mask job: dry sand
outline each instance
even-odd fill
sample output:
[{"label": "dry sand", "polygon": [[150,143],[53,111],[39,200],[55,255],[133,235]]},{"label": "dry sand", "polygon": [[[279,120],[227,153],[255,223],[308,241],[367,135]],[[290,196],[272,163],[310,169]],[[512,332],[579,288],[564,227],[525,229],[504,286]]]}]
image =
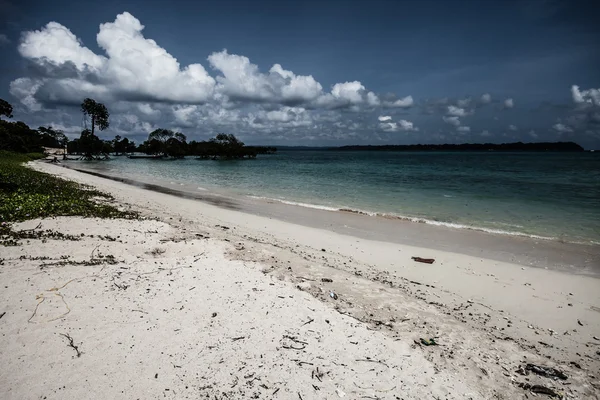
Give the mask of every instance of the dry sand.
[{"label": "dry sand", "polygon": [[[121,208],[139,210],[147,220],[102,220],[65,217],[19,223],[15,229],[53,229],[81,240],[32,240],[18,247],[0,247],[2,290],[0,309],[0,389],[1,399],[271,398],[276,399],[530,399],[533,393],[518,386],[519,382],[548,387],[566,398],[597,399],[600,388],[600,316],[600,286],[597,278],[495,261],[435,249],[435,244],[422,248],[364,239],[230,210],[196,201],[145,190],[53,165],[36,163],[35,168],[94,186],[113,195]],[[569,377],[563,381],[515,371],[529,363],[558,368]],[[435,257],[434,265],[415,263],[410,256]],[[423,346],[419,339],[435,338],[440,346]]]}]

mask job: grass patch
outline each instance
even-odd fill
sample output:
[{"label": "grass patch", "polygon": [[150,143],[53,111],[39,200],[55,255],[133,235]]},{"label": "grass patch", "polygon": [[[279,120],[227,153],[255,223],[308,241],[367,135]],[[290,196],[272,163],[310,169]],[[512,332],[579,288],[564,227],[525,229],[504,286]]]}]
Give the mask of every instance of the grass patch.
[{"label": "grass patch", "polygon": [[75,216],[109,218],[130,218],[137,217],[135,213],[121,211],[112,205],[97,201],[97,198],[110,201],[114,197],[94,189],[44,173],[27,168],[24,163],[44,156],[43,155],[33,154],[19,154],[0,151],[0,235],[14,239],[18,239],[11,232],[11,223],[30,219],[60,216]]}]

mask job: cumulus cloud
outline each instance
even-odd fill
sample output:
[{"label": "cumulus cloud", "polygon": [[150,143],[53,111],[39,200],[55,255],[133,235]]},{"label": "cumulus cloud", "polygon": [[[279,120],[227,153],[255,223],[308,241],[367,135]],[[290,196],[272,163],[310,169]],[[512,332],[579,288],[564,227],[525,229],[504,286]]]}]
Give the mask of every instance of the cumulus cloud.
[{"label": "cumulus cloud", "polygon": [[487,130],[483,130],[480,134],[480,136],[484,137],[488,137],[492,136],[492,133]]},{"label": "cumulus cloud", "polygon": [[11,42],[7,35],[5,34],[0,34],[0,47],[5,45],[9,45]]},{"label": "cumulus cloud", "polygon": [[418,128],[414,126],[415,125],[411,122],[403,119],[399,121],[399,124],[401,128],[401,130],[406,131],[418,131]]},{"label": "cumulus cloud", "polygon": [[394,132],[403,131],[407,132],[412,131],[418,131],[419,129],[415,126],[414,126],[413,122],[402,119],[397,122],[392,122],[391,120],[392,118],[388,116],[380,116],[379,118],[380,124],[379,122],[379,127],[382,131],[387,132]]},{"label": "cumulus cloud", "polygon": [[385,102],[385,105],[389,107],[408,108],[412,106],[413,106],[414,102],[413,97],[409,95],[409,96],[404,97],[404,98],[393,101]]},{"label": "cumulus cloud", "polygon": [[390,116],[379,116],[378,119],[380,122],[391,121],[392,119],[392,117]]},{"label": "cumulus cloud", "polygon": [[486,93],[482,95],[480,99],[481,103],[485,104],[489,104],[490,103],[492,99],[490,94],[488,93]]},{"label": "cumulus cloud", "polygon": [[592,88],[587,90],[580,90],[579,86],[573,85],[571,88],[572,98],[575,103],[589,103],[600,107],[600,89],[596,89]]},{"label": "cumulus cloud", "polygon": [[511,98],[507,98],[509,99],[505,99],[503,105],[504,103],[504,108],[508,108],[507,109],[515,107],[514,106],[514,100]]},{"label": "cumulus cloud", "polygon": [[530,130],[528,133],[528,134],[531,138],[536,139],[538,138],[538,134],[534,131],[536,130]]},{"label": "cumulus cloud", "polygon": [[442,118],[444,122],[457,127],[460,126],[461,123],[458,116],[450,116],[452,117],[443,116]]},{"label": "cumulus cloud", "polygon": [[463,133],[469,133],[471,130],[472,129],[468,126],[459,126],[457,129],[458,132]]},{"label": "cumulus cloud", "polygon": [[[377,94],[367,90],[360,81],[351,81],[333,84],[328,93],[312,75],[298,75],[279,64],[274,64],[267,72],[263,72],[245,56],[228,53],[224,50],[210,54],[206,60],[214,72],[214,77],[199,62],[184,66],[155,41],[143,36],[144,25],[129,12],[117,15],[115,21],[101,24],[96,38],[98,45],[106,54],[97,55],[82,43],[68,28],[56,22],[51,22],[39,30],[25,32],[18,48],[21,55],[44,72],[43,76],[18,78],[11,86],[12,93],[33,110],[39,109],[41,103],[77,104],[85,97],[92,97],[105,102],[125,101],[146,103],[197,104],[219,104],[226,107],[243,107],[249,104],[270,104],[276,106],[300,106],[312,109],[327,109],[348,108],[359,110],[363,107],[411,107],[414,102],[411,96],[383,103]],[[139,111],[149,115],[153,112],[147,107]]]},{"label": "cumulus cloud", "polygon": [[556,123],[558,124],[553,125],[553,129],[560,133],[569,133],[573,132],[573,129],[570,127],[562,123]]},{"label": "cumulus cloud", "polygon": [[514,125],[512,124],[508,126],[508,129],[512,131],[516,131],[519,129]]},{"label": "cumulus cloud", "polygon": [[464,108],[457,107],[452,105],[450,105],[449,107],[448,105],[447,111],[448,115],[454,116],[457,117],[463,117],[469,114],[468,113]]}]

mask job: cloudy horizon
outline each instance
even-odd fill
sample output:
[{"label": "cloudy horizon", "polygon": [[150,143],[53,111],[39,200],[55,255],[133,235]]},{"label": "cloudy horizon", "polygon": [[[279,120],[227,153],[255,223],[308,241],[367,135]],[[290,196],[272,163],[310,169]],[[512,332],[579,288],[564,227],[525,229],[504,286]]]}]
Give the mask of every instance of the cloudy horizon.
[{"label": "cloudy horizon", "polygon": [[[454,2],[458,22],[438,26],[433,14],[428,29],[418,29],[411,23],[404,27],[401,17],[396,25],[374,10],[386,2],[329,3],[322,10],[326,15],[335,11],[360,22],[360,11],[365,10],[361,25],[355,26],[361,36],[353,42],[347,19],[332,30],[322,27],[322,18],[284,7],[273,10],[273,18],[284,18],[246,32],[247,23],[258,23],[256,13],[227,13],[218,3],[204,2],[203,14],[188,15],[185,3],[176,1],[168,13],[155,1],[142,11],[142,4],[131,3],[127,7],[109,2],[101,13],[83,9],[85,23],[77,22],[75,10],[49,9],[41,6],[32,17],[22,7],[37,7],[37,1],[24,6],[0,0],[0,9],[6,16],[0,25],[1,77],[0,96],[13,104],[15,119],[35,126],[52,126],[76,138],[83,127],[79,105],[86,96],[106,104],[111,114],[110,128],[98,136],[109,138],[119,134],[140,142],[155,128],[167,128],[182,132],[190,139],[203,140],[219,132],[233,133],[249,144],[303,145],[446,143],[572,140],[588,148],[600,148],[600,57],[592,50],[600,31],[579,7],[592,3],[555,1],[491,2],[475,11],[464,2]],[[521,10],[512,27],[500,28],[491,23],[502,17],[490,4]],[[470,13],[478,11],[482,20],[473,27],[461,24],[461,6]],[[237,35],[209,30],[220,21],[224,29],[233,29],[230,19],[239,20]],[[516,47],[515,34],[528,32],[533,39],[520,38],[529,44]],[[404,14],[419,14],[424,11],[406,1]],[[482,33],[480,38],[470,35],[470,28],[496,30]],[[318,33],[305,33],[310,26]]]}]

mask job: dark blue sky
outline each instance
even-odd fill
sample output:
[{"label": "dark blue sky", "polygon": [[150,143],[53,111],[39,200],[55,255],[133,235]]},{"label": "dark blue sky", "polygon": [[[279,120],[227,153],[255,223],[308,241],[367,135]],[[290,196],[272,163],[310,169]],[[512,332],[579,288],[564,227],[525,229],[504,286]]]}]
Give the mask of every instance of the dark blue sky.
[{"label": "dark blue sky", "polygon": [[[86,95],[107,103],[112,116],[111,127],[103,135],[124,134],[139,140],[156,126],[178,129],[191,137],[202,138],[221,130],[240,135],[247,142],[318,145],[357,143],[385,143],[574,140],[587,147],[600,148],[600,31],[598,2],[547,0],[511,1],[109,1],[96,2],[0,0],[0,96],[15,105],[15,117],[33,125],[50,124],[74,135],[82,128],[76,105]],[[205,75],[185,74],[186,66],[200,63]],[[276,63],[288,72],[269,72]],[[106,22],[102,42],[97,36]],[[176,58],[180,70],[170,64]],[[127,17],[115,19],[126,11]]]}]

